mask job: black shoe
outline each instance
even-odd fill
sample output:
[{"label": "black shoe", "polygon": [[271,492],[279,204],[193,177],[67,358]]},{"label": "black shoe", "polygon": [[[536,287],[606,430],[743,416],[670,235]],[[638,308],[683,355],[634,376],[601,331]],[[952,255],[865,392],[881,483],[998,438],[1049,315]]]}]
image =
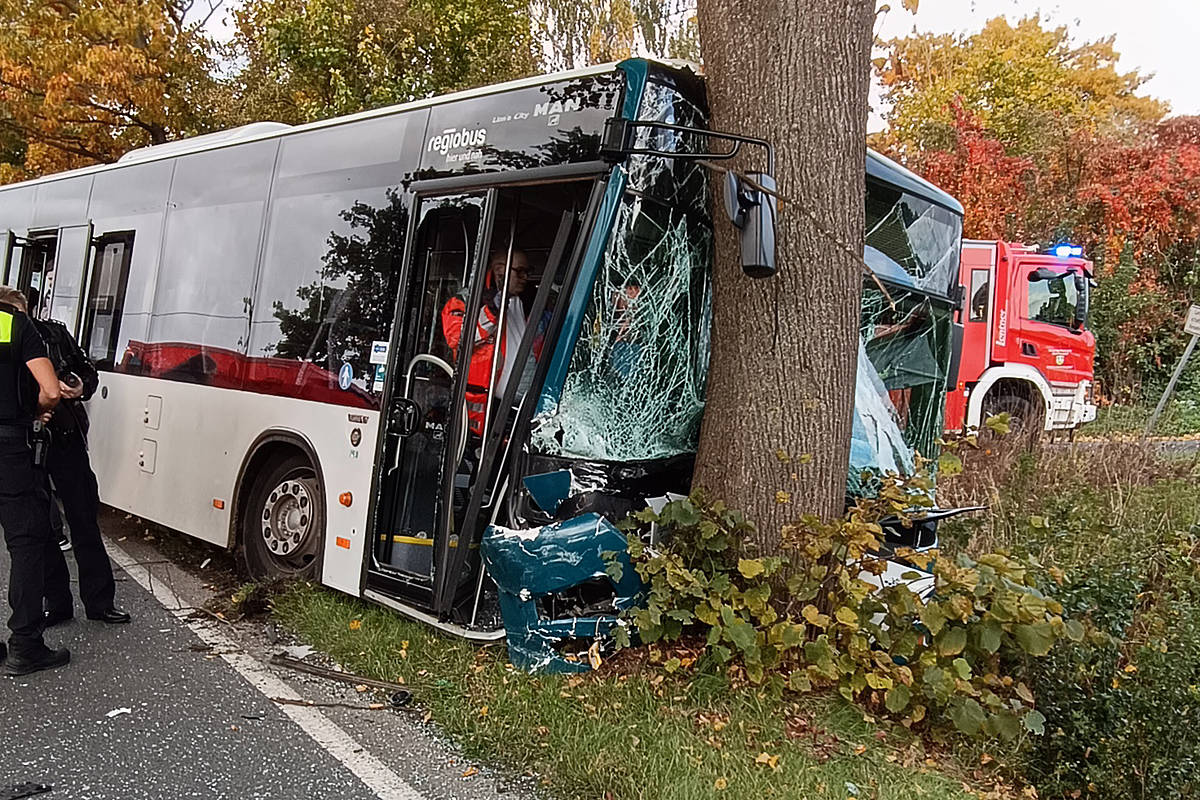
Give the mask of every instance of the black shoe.
[{"label": "black shoe", "polygon": [[131,616],[126,612],[111,606],[109,609],[96,613],[88,612],[86,617],[90,620],[99,621],[110,624],[125,624],[131,622]]},{"label": "black shoe", "polygon": [[70,654],[68,649],[64,648],[53,650],[43,646],[41,651],[31,656],[24,656],[13,652],[5,663],[5,671],[8,675],[15,676],[26,675],[40,671],[58,668],[67,665],[70,660]]},{"label": "black shoe", "polygon": [[55,611],[47,610],[45,613],[44,628],[49,628],[69,622],[74,619],[73,609],[67,609],[62,611]]}]

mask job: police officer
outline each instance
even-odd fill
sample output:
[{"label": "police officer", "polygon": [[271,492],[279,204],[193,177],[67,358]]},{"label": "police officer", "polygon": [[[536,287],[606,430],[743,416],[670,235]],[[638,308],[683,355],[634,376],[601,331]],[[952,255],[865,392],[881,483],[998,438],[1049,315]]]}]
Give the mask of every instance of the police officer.
[{"label": "police officer", "polygon": [[52,650],[45,645],[42,635],[45,566],[48,553],[61,553],[52,537],[49,516],[49,499],[44,490],[45,480],[36,464],[34,428],[47,420],[60,398],[59,382],[42,340],[26,315],[15,306],[14,299],[23,305],[23,296],[8,287],[0,287],[0,521],[11,560],[8,600],[13,611],[8,623],[11,633],[5,671],[15,676],[66,665],[70,658],[67,648]]},{"label": "police officer", "polygon": [[[59,377],[62,400],[47,425],[50,435],[47,469],[55,493],[61,501],[72,536],[79,577],[79,592],[88,619],[114,624],[130,623],[130,615],[114,606],[115,582],[110,561],[103,542],[98,522],[99,500],[97,480],[91,468],[87,450],[88,417],[83,403],[93,395],[100,383],[97,371],[64,324],[58,321],[32,319],[33,323],[45,343],[48,355]],[[61,553],[48,556],[45,590],[46,627],[69,621],[74,616],[68,568]],[[50,514],[57,515],[57,509],[52,505]]]}]

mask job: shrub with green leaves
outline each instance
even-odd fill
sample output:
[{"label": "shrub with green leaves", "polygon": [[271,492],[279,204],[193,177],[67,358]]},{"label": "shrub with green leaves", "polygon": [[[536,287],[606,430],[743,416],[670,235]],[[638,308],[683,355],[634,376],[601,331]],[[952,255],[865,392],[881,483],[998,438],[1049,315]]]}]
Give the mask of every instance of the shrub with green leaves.
[{"label": "shrub with green leaves", "polygon": [[[1083,641],[1086,628],[1077,620],[1064,620],[1062,605],[1036,588],[1046,580],[1038,563],[1001,552],[949,560],[911,551],[887,551],[881,521],[920,515],[912,509],[930,505],[928,477],[901,478],[883,478],[878,497],[859,500],[841,520],[826,525],[807,517],[783,529],[781,556],[759,557],[750,544],[752,525],[739,513],[699,495],[667,504],[659,514],[646,509],[627,523],[631,561],[648,588],[645,604],[627,613],[642,642],[675,641],[685,637],[703,637],[709,658],[757,683],[768,682],[800,693],[824,687],[910,725],[937,726],[949,723],[964,733],[1013,739],[1024,731],[1041,734],[1044,720],[1029,685],[1012,675],[1013,668],[1049,654],[1058,640]],[[923,601],[909,584],[932,573],[933,594]],[[896,579],[884,579],[890,557],[912,566]]]},{"label": "shrub with green leaves", "polygon": [[[1097,634],[1052,652],[1049,658],[1030,666],[1029,680],[1047,720],[1047,735],[1025,748],[1026,774],[1045,796],[1108,798],[1200,797],[1200,565],[1200,528],[1189,532],[1168,529],[1158,532],[1158,549],[1133,559],[1102,559],[1085,569],[1072,570],[1059,594],[1067,617],[1087,621]],[[1106,534],[1076,505],[1039,519],[1029,529],[1031,544],[1088,534],[1103,548]]]}]

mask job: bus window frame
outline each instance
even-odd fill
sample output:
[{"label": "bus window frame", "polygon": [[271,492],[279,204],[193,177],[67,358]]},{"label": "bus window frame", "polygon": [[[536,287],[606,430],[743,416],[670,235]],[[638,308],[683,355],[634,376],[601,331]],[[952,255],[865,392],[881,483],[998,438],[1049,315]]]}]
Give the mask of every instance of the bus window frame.
[{"label": "bus window frame", "polygon": [[[86,291],[81,294],[80,312],[77,318],[78,334],[77,339],[81,347],[102,371],[112,371],[115,365],[117,346],[120,340],[120,330],[125,304],[136,234],[135,230],[106,232],[91,239],[94,255],[90,258],[86,279]],[[93,307],[100,271],[100,262],[107,246],[118,242],[124,245],[119,266],[116,299],[112,312],[113,325],[109,332],[106,347],[107,359],[94,359],[90,339],[96,315]]]}]

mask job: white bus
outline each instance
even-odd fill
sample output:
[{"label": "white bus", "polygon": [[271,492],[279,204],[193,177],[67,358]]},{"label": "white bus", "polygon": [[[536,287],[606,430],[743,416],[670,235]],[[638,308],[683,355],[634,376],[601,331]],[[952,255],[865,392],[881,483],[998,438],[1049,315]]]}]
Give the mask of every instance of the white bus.
[{"label": "white bus", "polygon": [[[1,280],[29,291],[34,313],[64,321],[102,370],[101,387],[90,403],[92,458],[104,503],[221,546],[239,549],[251,575],[303,575],[477,640],[508,635],[515,662],[564,666],[556,652],[611,625],[614,595],[627,601],[637,587],[609,582],[601,553],[624,547],[611,522],[653,497],[688,490],[702,413],[708,353],[712,224],[707,169],[692,156],[708,145],[704,84],[687,67],[637,60],[520,81],[296,127],[267,123],[129,152],[117,162],[0,188]],[[936,349],[947,343],[951,289],[931,267],[957,255],[962,207],[929,184],[873,154],[868,161],[868,198],[875,192],[875,250],[896,267],[883,279],[937,307]],[[506,336],[478,387],[476,371],[455,367],[479,357],[486,342],[448,336],[455,297],[469,331],[487,307],[498,309]],[[614,149],[605,125],[613,118],[661,123],[631,134],[642,155]],[[940,416],[928,420],[906,409],[912,442],[940,430]],[[943,389],[940,350],[921,379],[934,395]],[[867,461],[882,438],[871,419]]]}]

